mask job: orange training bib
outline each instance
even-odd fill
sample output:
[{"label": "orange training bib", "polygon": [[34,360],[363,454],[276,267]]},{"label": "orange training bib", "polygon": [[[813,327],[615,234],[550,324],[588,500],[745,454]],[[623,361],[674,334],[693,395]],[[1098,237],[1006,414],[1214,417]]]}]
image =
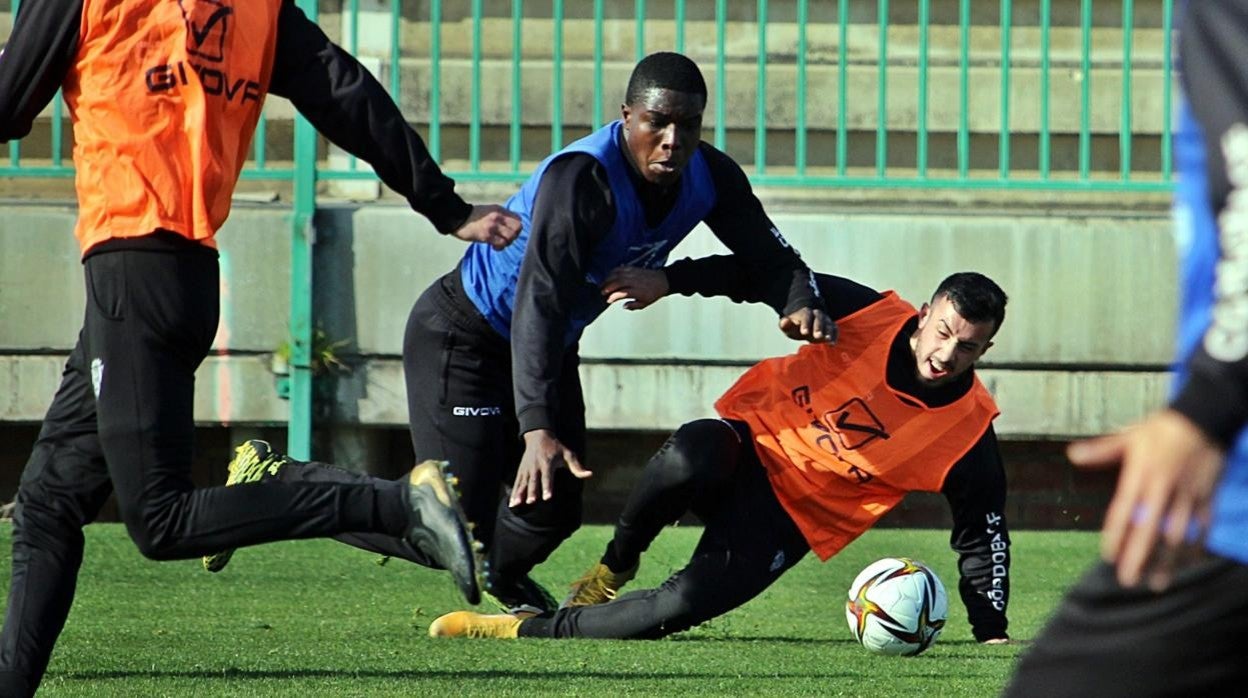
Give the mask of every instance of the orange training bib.
[{"label": "orange training bib", "polygon": [[862,533],[911,491],[939,491],[948,470],[979,440],[999,410],[977,377],[968,393],[949,405],[930,408],[888,386],[886,379],[889,350],[899,331],[917,311],[890,291],[879,301],[839,321],[839,339],[835,345],[807,344],[794,354],[765,360],[751,368],[714,405],[721,416],[749,424],[755,447],[779,499],[821,559],[826,560]]},{"label": "orange training bib", "polygon": [[144,236],[160,228],[212,245],[212,237],[228,215],[234,187],[245,160],[268,88],[273,64],[281,0],[125,0],[85,0],[78,51],[63,90],[74,126],[74,156],[80,213],[75,233],[83,251],[109,238]]}]

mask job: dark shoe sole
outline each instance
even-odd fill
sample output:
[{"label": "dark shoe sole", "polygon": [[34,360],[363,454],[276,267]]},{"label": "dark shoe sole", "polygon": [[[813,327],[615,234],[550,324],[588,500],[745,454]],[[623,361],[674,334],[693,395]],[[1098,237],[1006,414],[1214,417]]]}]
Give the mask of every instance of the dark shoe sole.
[{"label": "dark shoe sole", "polygon": [[430,460],[417,465],[408,475],[409,500],[414,522],[407,535],[409,542],[433,556],[437,562],[450,572],[462,594],[469,603],[474,605],[480,602],[479,571],[482,567],[478,558],[480,545],[473,541],[467,521],[454,486],[454,479],[446,472],[447,462]]}]

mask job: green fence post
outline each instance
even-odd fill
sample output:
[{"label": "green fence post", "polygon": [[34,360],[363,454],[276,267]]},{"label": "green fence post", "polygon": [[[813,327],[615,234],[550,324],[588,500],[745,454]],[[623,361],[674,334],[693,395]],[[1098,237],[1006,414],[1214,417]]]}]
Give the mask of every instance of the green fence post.
[{"label": "green fence post", "polygon": [[482,24],[483,4],[482,0],[472,0],[472,41],[471,48],[472,56],[471,79],[471,108],[469,134],[469,162],[470,171],[475,174],[480,171],[481,90],[482,34]]},{"label": "green fence post", "polygon": [[603,37],[604,11],[604,0],[594,0],[594,43],[593,66],[593,116],[592,120],[593,130],[597,131],[603,123],[603,107],[604,101],[603,84]]},{"label": "green fence post", "polygon": [[1090,166],[1091,134],[1090,127],[1091,64],[1092,0],[1081,0],[1081,74],[1079,152],[1079,180],[1084,181],[1089,180]]},{"label": "green fence post", "polygon": [[848,10],[848,0],[838,0],[838,64],[837,68],[838,84],[836,153],[837,171],[839,176],[845,176],[847,169],[847,116],[848,94],[847,86],[848,76],[847,65],[848,61],[847,56],[848,28],[849,23]]},{"label": "green fence post", "polygon": [[685,33],[686,11],[686,0],[676,0],[674,12],[675,30],[676,34],[675,39],[675,52],[684,54],[685,50]]},{"label": "green fence post", "polygon": [[635,32],[634,41],[636,62],[639,62],[645,55],[645,30],[646,0],[635,0]]},{"label": "green fence post", "polygon": [[1131,179],[1132,147],[1132,39],[1134,21],[1133,16],[1133,0],[1123,0],[1122,19],[1123,24],[1122,95],[1120,133],[1120,178],[1125,181]]},{"label": "green fence post", "polygon": [[[63,166],[62,150],[63,146],[63,120],[64,102],[62,93],[58,89],[53,102],[51,141],[51,157],[53,167],[59,168]],[[259,125],[263,126],[263,114]]]},{"label": "green fence post", "polygon": [[726,69],[725,56],[727,48],[726,43],[727,0],[716,0],[716,89],[714,143],[715,147],[721,150],[725,150],[726,132],[725,120],[726,116],[725,109],[727,87],[726,82]]},{"label": "green fence post", "polygon": [[430,70],[429,125],[429,149],[432,157],[436,162],[441,160],[440,106],[441,92],[441,42],[442,0],[431,0],[430,11]]},{"label": "green fence post", "polygon": [[[21,166],[21,141],[9,141],[9,165],[13,167],[17,167]],[[12,21],[15,25],[17,21],[17,11],[21,10],[21,0],[12,0],[12,6],[11,13]]]},{"label": "green fence post", "polygon": [[553,35],[552,84],[552,104],[551,133],[552,151],[557,151],[563,149],[563,34],[564,0],[554,0],[553,7]]},{"label": "green fence post", "polygon": [[888,31],[889,5],[888,0],[878,0],[878,36],[877,119],[876,154],[876,174],[880,179],[885,176],[887,165],[887,79]]},{"label": "green fence post", "polygon": [[929,0],[919,0],[919,39],[917,120],[916,168],[919,179],[926,178],[928,162],[928,102],[929,52],[928,48],[930,15],[929,10]]},{"label": "green fence post", "polygon": [[1000,7],[1001,51],[1000,108],[1001,115],[1000,122],[998,154],[999,158],[999,176],[1003,181],[1010,178],[1010,97],[1011,83],[1010,68],[1011,58],[1012,0],[1001,0]]},{"label": "green fence post", "polygon": [[767,42],[766,34],[767,16],[767,0],[758,0],[757,7],[757,45],[756,68],[756,105],[755,128],[755,169],[757,174],[765,174],[766,168],[766,90]]},{"label": "green fence post", "polygon": [[1163,181],[1170,181],[1172,174],[1172,121],[1171,117],[1172,103],[1172,49],[1173,5],[1172,0],[1163,0],[1163,101],[1161,153],[1162,177]]},{"label": "green fence post", "polygon": [[267,165],[267,156],[266,152],[267,138],[267,116],[262,112],[258,121],[257,125],[253,138],[253,155],[255,167],[258,171],[263,171]]},{"label": "green fence post", "polygon": [[[400,27],[402,20],[402,13],[401,0],[391,0],[389,13],[390,17],[390,70],[389,74],[390,92],[391,97],[398,103],[400,98],[401,88],[401,59],[402,61]],[[353,26],[358,26],[358,15],[353,21]]]},{"label": "green fence post", "polygon": [[807,162],[807,94],[806,90],[807,68],[806,54],[807,50],[807,38],[808,4],[807,0],[798,0],[797,7],[798,38],[797,53],[797,78],[795,98],[797,103],[795,145],[795,168],[798,175],[805,175]]},{"label": "green fence post", "polygon": [[[348,19],[349,23],[348,50],[353,56],[359,56],[359,0],[348,0]],[[349,171],[358,171],[358,163],[355,155],[348,153],[347,161]],[[392,57],[391,74],[397,74],[398,61]],[[392,17],[391,26],[397,24],[396,18]],[[257,144],[260,144],[258,132],[257,137]],[[259,160],[259,153],[257,153],[257,160]],[[392,47],[397,45],[397,41]],[[397,95],[393,95],[397,100]]]},{"label": "green fence post", "polygon": [[1051,0],[1041,0],[1040,13],[1040,81],[1040,125],[1038,163],[1041,180],[1048,180],[1050,176],[1051,154],[1050,105],[1051,55]]},{"label": "green fence post", "polygon": [[[289,364],[290,386],[287,454],[300,460],[311,460],[313,396],[312,353],[313,329],[312,304],[312,247],[315,240],[314,217],[316,202],[317,154],[317,134],[305,117],[296,114],[294,129],[294,161],[293,206],[291,221],[291,279],[290,338],[291,348]],[[297,4],[313,22],[317,19],[317,0],[297,0]]]},{"label": "green fence post", "polygon": [[509,152],[510,168],[513,173],[518,173],[521,153],[521,128],[523,115],[522,108],[522,75],[521,70],[522,48],[523,0],[513,0],[512,7],[512,41],[511,122],[509,134]]},{"label": "green fence post", "polygon": [[963,180],[967,179],[969,170],[969,154],[970,150],[968,113],[969,95],[970,0],[960,0],[959,13],[959,35],[960,39],[959,62],[959,100],[957,145],[958,177]]}]

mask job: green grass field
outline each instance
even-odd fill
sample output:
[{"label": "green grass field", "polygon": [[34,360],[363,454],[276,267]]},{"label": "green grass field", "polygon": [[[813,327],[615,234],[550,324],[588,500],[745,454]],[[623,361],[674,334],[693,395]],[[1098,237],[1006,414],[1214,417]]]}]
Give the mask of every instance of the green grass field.
[{"label": "green grass field", "polygon": [[[661,641],[533,641],[431,640],[426,627],[437,615],[463,606],[446,576],[399,562],[379,567],[374,556],[328,541],[288,542],[240,551],[229,568],[216,576],[201,571],[198,560],[162,564],[142,559],[119,525],[103,524],[87,527],[87,554],[73,611],[54,655],[41,696],[162,696],[663,695],[686,694],[714,695],[941,696],[993,696],[1000,690],[1024,645],[986,647],[973,642],[957,592],[956,560],[942,530],[873,530],[825,565],[810,556],[766,593],[743,608],[686,633]],[[869,654],[852,641],[844,616],[845,590],[857,571],[875,558],[899,555],[922,558],[936,569],[950,590],[950,619],[938,643],[918,658],[887,658]],[[1024,642],[1035,635],[1063,591],[1094,558],[1096,537],[1088,533],[1015,532],[1011,614],[1013,636]],[[536,578],[557,589],[595,560],[610,533],[607,527],[586,527],[537,570]],[[699,532],[695,527],[665,531],[643,562],[636,588],[655,585],[685,562]],[[0,527],[4,555],[0,576],[7,594],[10,528]]]}]

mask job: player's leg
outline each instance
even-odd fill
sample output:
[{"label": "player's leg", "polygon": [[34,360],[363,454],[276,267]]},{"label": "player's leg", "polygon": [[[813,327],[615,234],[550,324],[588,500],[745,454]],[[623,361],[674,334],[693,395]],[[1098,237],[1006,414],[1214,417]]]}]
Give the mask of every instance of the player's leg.
[{"label": "player's leg", "polygon": [[517,440],[510,374],[510,344],[498,335],[480,316],[468,317],[460,307],[455,285],[444,278],[431,285],[414,304],[406,326],[403,353],[410,433],[416,460],[433,459],[448,461],[456,477],[466,516],[476,525],[474,536],[488,548],[492,541],[495,515],[504,475]]},{"label": "player's leg", "polygon": [[[485,545],[490,541],[499,484],[494,472],[506,458],[499,453],[507,414],[511,413],[509,373],[492,371],[495,366],[508,364],[506,343],[496,336],[490,341],[493,330],[482,322],[474,328],[470,319],[459,317],[444,278],[427,287],[410,311],[405,331],[403,356],[410,430],[416,461],[446,460],[458,481],[457,488],[467,518],[476,526],[475,537]],[[403,538],[374,533],[350,532],[333,536],[337,540],[357,548],[435,568],[440,567],[436,560]],[[331,482],[357,484],[371,478],[322,463],[305,463],[284,459],[279,466],[263,473],[263,478],[292,483]],[[234,551],[223,551],[204,558],[205,567],[212,571],[222,570]],[[461,401],[474,401],[475,410],[456,409]]]},{"label": "player's leg", "polygon": [[71,607],[83,553],[82,526],[94,519],[112,490],[96,433],[95,409],[89,367],[80,341],[68,359],[59,388],[48,411],[33,450],[22,475],[13,515],[12,570],[3,631],[0,635],[0,696],[25,696],[35,693]]},{"label": "player's leg", "polygon": [[633,578],[638,568],[641,556],[664,527],[674,523],[688,511],[693,511],[704,521],[712,520],[716,511],[724,504],[724,494],[731,489],[732,477],[738,467],[744,449],[749,449],[747,434],[722,419],[703,419],[688,423],[680,427],[648,462],[632,491],[616,525],[614,536],[600,560],[572,584],[563,606],[582,606],[603,603],[615,598],[622,586]]},{"label": "player's leg", "polygon": [[189,477],[192,448],[194,372],[210,346],[216,327],[218,308],[217,257],[196,246],[174,252],[114,251],[86,258],[89,300],[99,311],[87,315],[84,343],[88,360],[98,368],[97,413],[100,441],[128,532],[143,554],[154,559],[186,558],[226,548],[294,538],[324,537],[348,531],[370,531],[411,538],[433,548],[469,598],[476,599],[473,555],[458,506],[434,466],[414,469],[407,483],[373,479],[359,484],[262,482],[244,486],[194,489]]},{"label": "player's leg", "polygon": [[1113,696],[1169,695],[1180,696],[1236,695],[1248,681],[1248,665],[1244,662],[1240,640],[1248,631],[1248,567],[1221,558],[1207,557],[1179,572],[1167,591],[1157,594],[1142,588],[1125,589],[1117,583],[1112,566],[1100,562],[1069,591],[1049,623],[1020,660],[1004,695],[1012,697]]},{"label": "player's leg", "polygon": [[[504,478],[505,496],[499,501],[493,545],[489,548],[487,586],[503,606],[535,612],[554,610],[558,601],[529,575],[532,569],[546,560],[555,549],[580,527],[583,511],[583,481],[573,476],[567,468],[560,467],[554,471],[551,499],[513,507],[509,506],[510,490],[523,451],[518,441],[515,454],[508,462],[511,466]],[[560,407],[555,431],[560,441],[585,461],[587,457],[584,401],[579,376],[579,358],[574,348],[565,355],[558,394]]]},{"label": "player's leg", "polygon": [[[330,483],[357,484],[371,482],[373,478],[366,474],[344,469],[329,463],[298,461],[272,451],[266,441],[250,440],[239,446],[231,463],[227,486],[273,480],[289,483]],[[404,538],[375,533],[348,532],[332,536],[335,540],[363,550],[437,569],[442,567],[430,555]],[[210,572],[220,572],[230,563],[237,549],[227,549],[203,557],[203,567]]]},{"label": "player's leg", "polygon": [[557,612],[526,619],[509,616],[484,616],[467,612],[448,613],[431,624],[430,635],[440,636],[646,639],[662,637],[694,626],[744,604],[767,588],[803,557],[810,547],[776,498],[757,458],[744,459],[727,499],[710,520],[688,566],[673,575],[658,588],[628,593],[609,603],[561,609]]}]

